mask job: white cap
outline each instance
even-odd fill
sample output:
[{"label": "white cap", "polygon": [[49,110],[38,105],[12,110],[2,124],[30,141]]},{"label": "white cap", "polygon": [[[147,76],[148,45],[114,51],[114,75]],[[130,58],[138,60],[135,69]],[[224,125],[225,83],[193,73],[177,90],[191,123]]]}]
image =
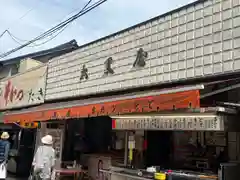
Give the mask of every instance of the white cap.
[{"label": "white cap", "polygon": [[47,135],[43,137],[42,138],[41,140],[43,144],[45,144],[49,145],[53,144],[53,139],[51,135]]},{"label": "white cap", "polygon": [[3,132],[1,136],[1,139],[8,139],[10,137],[8,132]]}]

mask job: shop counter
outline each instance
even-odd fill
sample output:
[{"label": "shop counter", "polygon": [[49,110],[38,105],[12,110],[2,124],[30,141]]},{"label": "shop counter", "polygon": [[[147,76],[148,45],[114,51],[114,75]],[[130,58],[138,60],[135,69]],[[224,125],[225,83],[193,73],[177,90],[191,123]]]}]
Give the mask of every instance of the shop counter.
[{"label": "shop counter", "polygon": [[[85,154],[83,155],[86,162],[84,165],[86,165],[88,167],[89,173],[88,171],[89,176],[93,179],[99,179],[99,178],[101,175],[102,174],[98,171],[101,169],[110,169],[110,167],[115,165],[118,161],[118,157],[110,153],[109,154],[105,153],[107,154]],[[119,160],[120,163],[122,161],[120,160]]]},{"label": "shop counter", "polygon": [[[106,178],[107,177],[108,180],[151,180],[156,179],[154,173],[150,173],[145,171],[146,170],[137,170],[124,168],[114,167],[110,167],[112,168],[108,170],[104,169],[101,169],[100,171],[103,175],[106,180]],[[218,176],[214,174],[208,174],[195,172],[181,171],[164,171],[164,170],[160,172],[166,174],[166,180],[202,180],[200,179],[207,180],[217,180],[218,178]]]},{"label": "shop counter", "polygon": [[146,175],[147,174],[142,174],[142,171],[140,170],[135,170],[123,168],[117,167],[111,167],[111,169],[107,170],[101,169],[100,171],[105,178],[107,177],[108,180],[153,180],[154,178],[154,174],[150,173]]}]

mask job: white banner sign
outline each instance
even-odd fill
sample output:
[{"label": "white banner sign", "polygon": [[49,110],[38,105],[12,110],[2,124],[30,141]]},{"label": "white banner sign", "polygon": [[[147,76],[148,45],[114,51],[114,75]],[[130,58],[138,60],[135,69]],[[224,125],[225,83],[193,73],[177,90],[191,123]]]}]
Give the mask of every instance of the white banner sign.
[{"label": "white banner sign", "polygon": [[1,110],[5,109],[9,109],[17,107],[21,107],[38,104],[44,102],[45,90],[45,82],[46,76],[47,66],[42,66],[37,68],[30,71],[25,72],[0,81],[0,108]]},{"label": "white banner sign", "polygon": [[198,116],[189,116],[185,115],[187,116],[157,116],[138,118],[126,118],[113,120],[114,125],[113,129],[126,130],[190,130],[188,131],[194,130],[215,131],[220,131],[224,130],[224,118],[221,116],[214,115]]}]

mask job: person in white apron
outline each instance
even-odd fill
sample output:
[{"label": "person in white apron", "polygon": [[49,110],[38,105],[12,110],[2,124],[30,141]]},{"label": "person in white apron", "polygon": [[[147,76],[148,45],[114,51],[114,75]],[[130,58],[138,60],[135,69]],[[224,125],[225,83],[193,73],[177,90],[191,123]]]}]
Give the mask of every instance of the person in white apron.
[{"label": "person in white apron", "polygon": [[1,134],[0,147],[0,179],[5,179],[7,175],[7,165],[8,157],[10,149],[10,142],[8,140],[10,136],[9,136],[8,132],[4,132]]},{"label": "person in white apron", "polygon": [[35,175],[33,175],[35,179],[48,180],[52,179],[51,178],[52,171],[55,164],[55,151],[52,146],[53,142],[52,136],[50,135],[45,135],[41,140],[43,145],[39,146],[34,157],[33,163],[32,163],[34,171],[33,174]]}]

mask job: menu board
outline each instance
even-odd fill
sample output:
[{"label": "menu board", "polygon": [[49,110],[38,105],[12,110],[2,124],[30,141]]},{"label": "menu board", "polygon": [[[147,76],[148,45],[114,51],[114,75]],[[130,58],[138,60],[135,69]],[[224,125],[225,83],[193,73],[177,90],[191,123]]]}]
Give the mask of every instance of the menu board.
[{"label": "menu board", "polygon": [[127,118],[121,118],[113,120],[112,125],[113,123],[113,129],[130,130],[142,129],[143,130],[188,130],[190,131],[195,130],[216,131],[220,131],[224,130],[224,121],[222,117],[221,116],[213,115],[202,115],[198,116],[196,115],[192,115],[190,116],[186,114],[187,115],[169,116],[153,116],[145,117],[131,118],[133,117]]}]

